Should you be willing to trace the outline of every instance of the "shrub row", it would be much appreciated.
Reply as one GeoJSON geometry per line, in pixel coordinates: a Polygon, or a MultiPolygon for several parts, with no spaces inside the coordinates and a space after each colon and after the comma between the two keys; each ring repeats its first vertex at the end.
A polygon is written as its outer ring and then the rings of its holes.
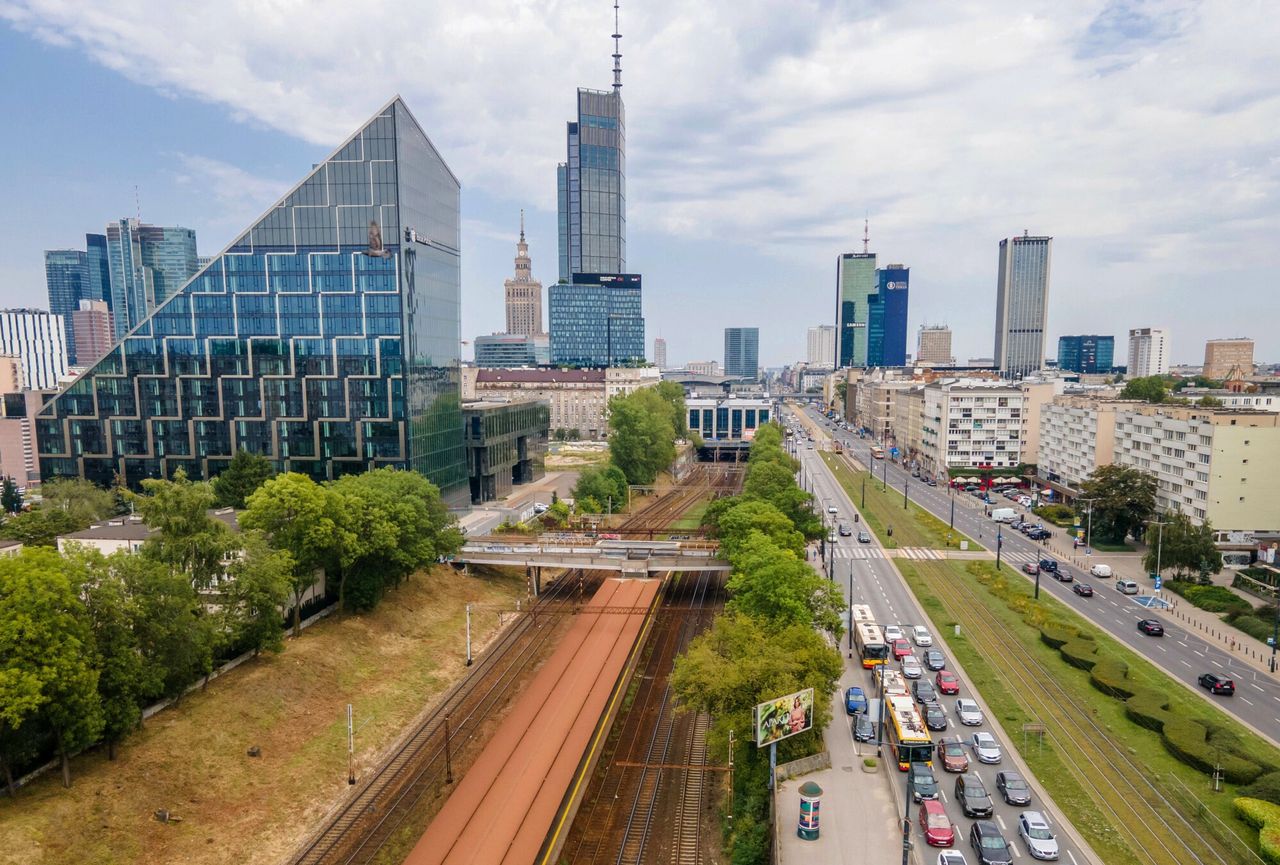
{"type": "Polygon", "coordinates": [[[1233,808],[1245,823],[1259,830],[1260,852],[1263,858],[1271,865],[1280,865],[1280,805],[1254,798],[1243,797],[1233,800],[1233,808]]]}
{"type": "Polygon", "coordinates": [[[1211,613],[1251,611],[1252,605],[1226,587],[1214,585],[1205,586],[1183,581],[1170,581],[1165,585],[1194,605],[1211,613]]]}
{"type": "Polygon", "coordinates": [[[1065,527],[1070,527],[1076,524],[1076,516],[1074,511],[1071,507],[1064,505],[1046,505],[1033,510],[1036,515],[1057,525],[1065,527]]]}
{"type": "Polygon", "coordinates": [[[1226,622],[1264,643],[1274,635],[1274,613],[1264,619],[1251,611],[1227,615],[1226,622]]]}

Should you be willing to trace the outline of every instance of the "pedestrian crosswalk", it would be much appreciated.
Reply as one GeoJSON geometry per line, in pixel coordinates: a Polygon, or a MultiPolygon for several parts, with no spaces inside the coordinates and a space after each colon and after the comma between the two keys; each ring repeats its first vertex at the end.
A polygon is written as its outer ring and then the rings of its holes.
{"type": "Polygon", "coordinates": [[[879,548],[862,546],[854,547],[836,546],[833,551],[834,557],[838,559],[860,559],[864,560],[885,558],[883,551],[879,548]]]}
{"type": "Polygon", "coordinates": [[[946,558],[946,551],[927,548],[909,547],[887,550],[876,547],[860,546],[835,546],[832,555],[837,559],[882,559],[890,557],[918,560],[941,560],[946,558]]]}
{"type": "Polygon", "coordinates": [[[919,560],[940,560],[946,558],[945,551],[926,548],[906,547],[897,550],[898,557],[919,560]]]}

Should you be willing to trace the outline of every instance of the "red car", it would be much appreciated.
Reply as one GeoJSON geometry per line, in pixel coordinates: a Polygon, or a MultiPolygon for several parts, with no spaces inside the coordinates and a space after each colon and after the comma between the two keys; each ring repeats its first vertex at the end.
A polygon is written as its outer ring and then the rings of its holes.
{"type": "Polygon", "coordinates": [[[959,738],[951,737],[940,740],[937,750],[945,771],[951,773],[963,773],[968,771],[969,765],[968,751],[959,738]]]}
{"type": "Polygon", "coordinates": [[[1022,571],[1027,574],[1033,576],[1038,575],[1040,571],[1038,564],[1030,563],[1022,564],[1022,571]]]}
{"type": "Polygon", "coordinates": [[[928,845],[936,847],[952,847],[955,841],[954,829],[941,802],[935,799],[923,799],[919,811],[919,821],[922,833],[928,845]]]}
{"type": "Polygon", "coordinates": [[[898,638],[893,641],[892,646],[893,655],[895,660],[900,660],[905,657],[914,654],[911,645],[905,638],[898,638]]]}
{"type": "Polygon", "coordinates": [[[938,671],[935,680],[936,689],[942,694],[947,695],[954,695],[959,693],[959,681],[956,675],[949,671],[938,671]]]}

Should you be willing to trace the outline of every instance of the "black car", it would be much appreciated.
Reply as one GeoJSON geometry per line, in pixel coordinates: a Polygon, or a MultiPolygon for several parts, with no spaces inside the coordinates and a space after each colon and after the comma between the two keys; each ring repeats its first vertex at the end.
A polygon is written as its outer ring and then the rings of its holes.
{"type": "Polygon", "coordinates": [[[933,487],[937,487],[937,482],[934,478],[929,478],[926,482],[928,486],[933,487]]]}
{"type": "Polygon", "coordinates": [[[938,799],[939,789],[937,781],[929,765],[923,762],[912,762],[908,771],[913,797],[917,802],[923,799],[938,799]]]}
{"type": "Polygon", "coordinates": [[[926,668],[931,671],[939,671],[945,669],[946,665],[945,658],[941,651],[935,649],[931,649],[924,652],[923,658],[923,662],[926,668]]]}
{"type": "Polygon", "coordinates": [[[1051,572],[1053,577],[1060,582],[1068,583],[1073,581],[1073,575],[1064,569],[1059,568],[1051,572]]]}
{"type": "Polygon", "coordinates": [[[1052,573],[1058,571],[1058,564],[1055,559],[1045,558],[1039,561],[1039,566],[1042,572],[1052,573]]]}
{"type": "Polygon", "coordinates": [[[933,683],[926,679],[921,678],[915,681],[912,687],[916,701],[922,704],[933,702],[937,699],[937,694],[933,683]]]}
{"type": "Polygon", "coordinates": [[[1010,846],[1001,833],[997,824],[988,820],[979,820],[972,825],[970,836],[970,843],[975,853],[979,865],[1011,865],[1013,858],[1010,846]]]}
{"type": "Polygon", "coordinates": [[[851,726],[854,740],[860,742],[868,742],[875,739],[875,723],[867,714],[863,713],[855,716],[851,726]]]}
{"type": "Polygon", "coordinates": [[[1029,805],[1031,801],[1031,791],[1027,783],[1016,771],[1002,771],[996,774],[996,786],[1006,803],[1012,805],[1029,805]]]}
{"type": "Polygon", "coordinates": [[[923,710],[923,714],[926,725],[931,731],[946,731],[948,728],[948,718],[946,713],[942,706],[935,702],[924,704],[923,710]]]}
{"type": "Polygon", "coordinates": [[[1042,540],[1051,537],[1052,533],[1048,530],[1042,527],[1036,527],[1026,533],[1026,535],[1029,539],[1036,540],[1042,540]]]}
{"type": "Polygon", "coordinates": [[[961,806],[965,816],[973,818],[990,817],[993,812],[993,802],[986,790],[980,777],[976,773],[966,772],[957,777],[954,792],[954,797],[961,806]]]}
{"type": "Polygon", "coordinates": [[[1137,622],[1137,629],[1141,632],[1149,636],[1164,636],[1164,631],[1163,625],[1157,620],[1153,619],[1144,619],[1137,622]]]}
{"type": "Polygon", "coordinates": [[[1078,583],[1073,586],[1073,592],[1078,595],[1084,597],[1092,597],[1094,593],[1092,586],[1086,583],[1078,583]]]}
{"type": "Polygon", "coordinates": [[[1225,676],[1212,673],[1203,673],[1198,678],[1198,683],[1215,694],[1226,695],[1234,695],[1235,687],[1233,680],[1225,676]]]}

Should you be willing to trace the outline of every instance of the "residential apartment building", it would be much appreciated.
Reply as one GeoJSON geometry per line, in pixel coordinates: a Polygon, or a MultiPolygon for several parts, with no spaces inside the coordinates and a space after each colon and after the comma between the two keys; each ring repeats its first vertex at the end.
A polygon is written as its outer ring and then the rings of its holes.
{"type": "Polygon", "coordinates": [[[510,369],[467,367],[463,369],[462,399],[493,402],[535,400],[546,402],[550,406],[549,426],[553,434],[558,430],[577,431],[577,438],[589,440],[604,439],[607,435],[607,404],[613,396],[631,393],[637,389],[658,384],[661,379],[659,370],[653,367],[566,370],[562,369],[510,369]]]}
{"type": "Polygon", "coordinates": [[[1246,338],[1234,338],[1230,339],[1213,339],[1206,342],[1202,375],[1208,379],[1222,380],[1232,376],[1245,377],[1252,375],[1254,368],[1254,340],[1246,338]]]}
{"type": "Polygon", "coordinates": [[[0,354],[16,356],[21,359],[24,386],[37,389],[56,388],[68,372],[68,352],[63,317],[42,310],[30,309],[0,310],[0,354]]]}
{"type": "Polygon", "coordinates": [[[909,386],[895,391],[893,401],[894,417],[892,426],[893,430],[893,442],[903,455],[907,464],[915,464],[920,458],[922,420],[925,384],[921,382],[911,382],[909,386]]]}
{"type": "Polygon", "coordinates": [[[667,343],[664,337],[655,337],[653,341],[653,364],[660,370],[668,368],[668,360],[667,343]]]}
{"type": "Polygon", "coordinates": [[[1080,486],[1098,467],[1112,464],[1115,444],[1115,419],[1117,410],[1127,410],[1143,404],[1138,402],[1103,399],[1087,396],[1061,395],[1055,397],[1041,408],[1038,426],[1039,440],[1035,454],[1038,482],[1047,485],[1069,502],[1079,495],[1080,486]]]}
{"type": "Polygon", "coordinates": [[[806,361],[809,366],[830,369],[834,368],[836,345],[836,327],[832,325],[821,325],[808,328],[806,361]]]}
{"type": "Polygon", "coordinates": [[[1163,513],[1181,512],[1198,524],[1208,521],[1220,532],[1280,530],[1280,414],[1254,411],[1143,404],[1116,411],[1114,462],[1153,473],[1157,480],[1157,509],[1163,513]]]}
{"type": "Polygon", "coordinates": [[[922,325],[918,334],[917,354],[915,360],[917,365],[951,366],[956,362],[952,352],[952,330],[946,325],[922,325]]]}
{"type": "Polygon", "coordinates": [[[1131,379],[1156,375],[1167,375],[1169,371],[1170,341],[1168,331],[1163,328],[1138,328],[1129,330],[1127,378],[1131,379]]]}
{"type": "Polygon", "coordinates": [[[114,343],[114,331],[110,309],[105,301],[84,299],[79,301],[79,306],[70,313],[71,326],[68,333],[74,347],[74,363],[85,366],[95,364],[111,349],[114,343]]]}
{"type": "Polygon", "coordinates": [[[972,379],[945,378],[929,383],[923,389],[920,446],[922,467],[927,471],[940,473],[954,468],[1012,468],[1020,464],[1022,442],[1024,435],[1024,406],[1026,399],[1023,390],[1017,383],[972,379]]]}

